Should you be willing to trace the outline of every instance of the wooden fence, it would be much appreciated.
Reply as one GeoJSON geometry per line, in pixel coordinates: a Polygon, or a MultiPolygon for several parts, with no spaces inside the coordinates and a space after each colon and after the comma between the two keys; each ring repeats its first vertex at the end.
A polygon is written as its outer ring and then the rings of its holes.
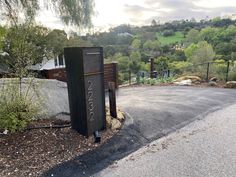
{"type": "MultiPolygon", "coordinates": [[[[104,64],[104,82],[106,90],[108,87],[108,82],[114,82],[117,89],[118,87],[118,64],[116,63],[107,63],[109,64],[104,64]]],[[[54,68],[56,69],[47,70],[43,70],[42,73],[43,77],[47,79],[55,79],[60,81],[67,82],[66,72],[65,68],[54,68]]]]}

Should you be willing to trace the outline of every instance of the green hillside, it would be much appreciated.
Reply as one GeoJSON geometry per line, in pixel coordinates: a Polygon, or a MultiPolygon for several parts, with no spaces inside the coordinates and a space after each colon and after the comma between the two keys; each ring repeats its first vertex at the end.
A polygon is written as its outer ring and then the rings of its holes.
{"type": "Polygon", "coordinates": [[[161,43],[163,45],[174,44],[172,43],[181,42],[184,38],[184,36],[182,32],[175,32],[175,35],[166,37],[162,35],[162,34],[158,32],[157,35],[156,33],[158,39],[161,43]]]}

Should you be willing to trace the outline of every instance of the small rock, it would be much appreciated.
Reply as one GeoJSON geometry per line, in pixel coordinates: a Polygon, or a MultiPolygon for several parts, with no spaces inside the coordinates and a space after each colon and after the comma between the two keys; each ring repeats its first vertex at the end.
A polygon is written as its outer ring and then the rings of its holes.
{"type": "Polygon", "coordinates": [[[5,135],[9,134],[8,133],[8,130],[7,129],[2,133],[5,135]]]}
{"type": "Polygon", "coordinates": [[[208,84],[208,85],[213,87],[218,85],[217,84],[215,81],[210,81],[208,84]]]}
{"type": "Polygon", "coordinates": [[[121,122],[125,120],[124,114],[120,111],[117,111],[117,119],[121,121],[121,122]]]}
{"type": "Polygon", "coordinates": [[[218,79],[216,77],[212,77],[210,80],[210,81],[215,82],[217,82],[218,79]]]}
{"type": "Polygon", "coordinates": [[[225,88],[236,88],[236,81],[228,81],[225,86],[225,88]]]}
{"type": "Polygon", "coordinates": [[[176,82],[180,82],[186,80],[191,80],[192,84],[193,83],[201,82],[201,78],[197,76],[184,76],[180,77],[173,81],[176,82]]]}
{"type": "Polygon", "coordinates": [[[106,127],[109,128],[111,127],[112,121],[112,117],[110,115],[106,115],[106,127]]]}
{"type": "Polygon", "coordinates": [[[193,83],[195,84],[201,84],[201,82],[200,81],[196,81],[196,82],[193,83]]]}
{"type": "Polygon", "coordinates": [[[111,128],[112,130],[116,130],[121,128],[121,124],[119,120],[115,119],[112,119],[111,124],[111,128]]]}
{"type": "Polygon", "coordinates": [[[192,85],[192,81],[189,79],[187,80],[183,80],[179,82],[173,82],[176,84],[182,86],[191,86],[192,85]]]}
{"type": "Polygon", "coordinates": [[[110,115],[110,111],[109,107],[106,107],[106,115],[110,115]]]}

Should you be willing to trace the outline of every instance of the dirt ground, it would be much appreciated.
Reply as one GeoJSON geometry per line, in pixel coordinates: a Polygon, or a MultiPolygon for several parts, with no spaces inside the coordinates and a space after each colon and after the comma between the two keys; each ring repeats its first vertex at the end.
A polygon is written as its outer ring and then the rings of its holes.
{"type": "MultiPolygon", "coordinates": [[[[36,129],[26,130],[22,132],[9,134],[5,135],[1,134],[0,137],[0,176],[3,177],[8,176],[15,177],[36,176],[40,176],[44,172],[56,165],[62,162],[70,160],[77,156],[92,150],[98,147],[112,137],[117,131],[112,131],[109,129],[105,131],[101,132],[102,138],[100,144],[95,144],[93,137],[86,138],[70,128],[71,127],[65,128],[50,128],[36,129]]],[[[29,126],[42,126],[55,125],[68,124],[68,122],[59,122],[54,119],[49,119],[45,120],[39,120],[34,122],[29,126]]]]}

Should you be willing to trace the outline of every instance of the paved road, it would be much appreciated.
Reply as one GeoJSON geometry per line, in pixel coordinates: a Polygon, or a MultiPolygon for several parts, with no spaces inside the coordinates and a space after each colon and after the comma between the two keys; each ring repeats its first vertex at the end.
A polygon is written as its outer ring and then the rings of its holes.
{"type": "Polygon", "coordinates": [[[171,134],[168,136],[155,141],[148,145],[142,148],[107,168],[94,176],[98,177],[100,176],[104,177],[129,176],[142,177],[146,176],[151,177],[227,177],[236,177],[236,137],[235,139],[236,131],[236,104],[208,115],[207,117],[202,120],[193,122],[176,133],[171,134]]]}
{"type": "Polygon", "coordinates": [[[55,176],[66,176],[70,177],[85,176],[90,176],[102,170],[115,161],[120,159],[137,150],[141,147],[182,127],[197,119],[202,119],[209,113],[225,107],[232,104],[236,103],[236,90],[230,89],[208,88],[182,87],[175,86],[173,87],[165,87],[152,86],[148,87],[121,88],[117,93],[117,105],[123,109],[124,109],[127,114],[127,119],[124,126],[120,132],[109,141],[98,149],[78,157],[68,162],[59,165],[45,173],[44,176],[51,176],[52,173],[55,176]]]}
{"type": "Polygon", "coordinates": [[[236,102],[236,90],[229,89],[209,88],[183,87],[179,86],[169,87],[154,87],[142,87],[126,88],[122,89],[117,93],[118,99],[117,101],[119,106],[134,119],[135,129],[141,133],[143,137],[147,138],[149,140],[153,140],[163,136],[167,134],[172,131],[177,129],[198,118],[204,117],[204,115],[215,110],[223,108],[223,107],[236,102]]]}

